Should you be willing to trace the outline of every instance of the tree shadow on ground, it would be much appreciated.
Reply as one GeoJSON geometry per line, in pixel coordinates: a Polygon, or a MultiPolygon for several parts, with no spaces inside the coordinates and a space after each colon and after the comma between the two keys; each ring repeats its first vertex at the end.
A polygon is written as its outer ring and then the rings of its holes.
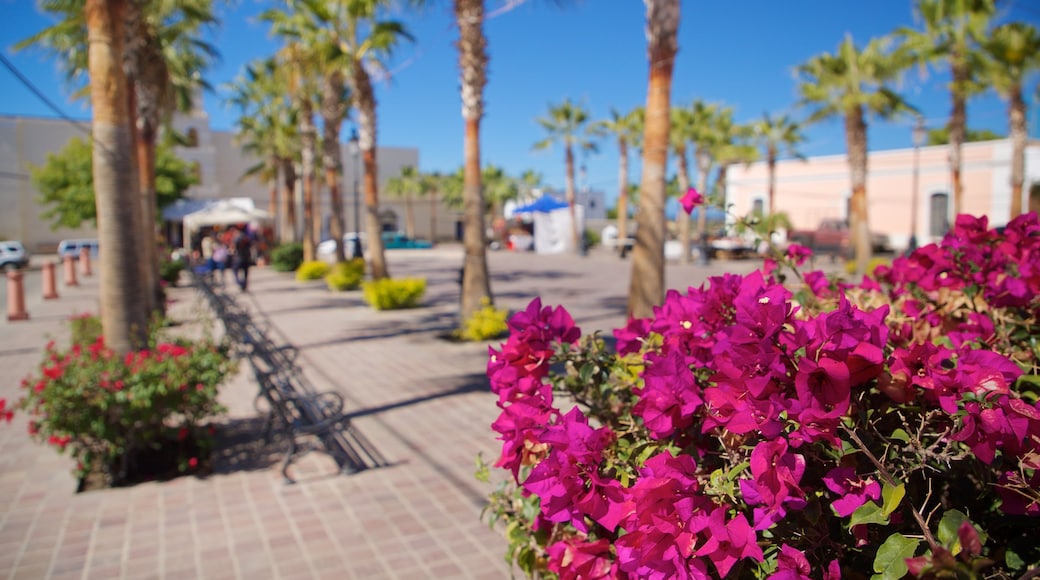
{"type": "Polygon", "coordinates": [[[535,279],[559,279],[580,277],[580,274],[568,271],[554,270],[542,270],[538,271],[522,270],[517,271],[491,273],[490,278],[492,282],[504,282],[502,283],[535,279]]]}
{"type": "Polygon", "coordinates": [[[318,348],[354,342],[386,339],[411,335],[422,335],[429,334],[436,335],[448,333],[455,329],[456,314],[452,312],[430,312],[416,319],[402,320],[390,320],[374,325],[351,327],[350,332],[338,338],[318,342],[296,345],[297,349],[301,351],[313,348],[318,348]]]}
{"type": "Polygon", "coordinates": [[[450,383],[453,387],[443,391],[437,391],[423,395],[350,412],[345,415],[351,419],[378,414],[404,407],[420,404],[437,399],[477,392],[490,392],[490,385],[485,373],[474,373],[451,378],[450,383]]]}

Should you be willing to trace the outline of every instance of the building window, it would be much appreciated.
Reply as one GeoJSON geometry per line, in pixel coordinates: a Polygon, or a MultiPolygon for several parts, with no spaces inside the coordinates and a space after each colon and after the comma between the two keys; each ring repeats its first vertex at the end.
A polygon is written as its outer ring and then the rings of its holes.
{"type": "Polygon", "coordinates": [[[398,215],[392,210],[387,209],[379,212],[379,219],[382,232],[394,232],[399,230],[398,225],[398,215]]]}
{"type": "Polygon", "coordinates": [[[930,197],[929,235],[933,237],[941,237],[945,235],[949,229],[949,195],[946,193],[934,193],[930,197]]]}
{"type": "Polygon", "coordinates": [[[198,132],[196,128],[193,127],[188,129],[185,140],[186,142],[186,147],[193,148],[198,147],[198,132]]]}
{"type": "Polygon", "coordinates": [[[764,199],[760,198],[755,198],[752,203],[752,214],[756,216],[764,216],[765,212],[764,207],[764,199]]]}

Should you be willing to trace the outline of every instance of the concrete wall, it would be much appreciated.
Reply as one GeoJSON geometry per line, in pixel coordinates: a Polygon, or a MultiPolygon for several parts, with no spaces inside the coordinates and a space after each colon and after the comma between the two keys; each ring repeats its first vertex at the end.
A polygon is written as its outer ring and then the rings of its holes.
{"type": "MultiPolygon", "coordinates": [[[[813,229],[824,218],[847,218],[847,205],[851,190],[846,155],[812,157],[805,161],[785,160],[776,163],[776,210],[787,213],[796,229],[813,229]]],[[[869,153],[867,189],[870,230],[889,236],[892,247],[901,248],[907,246],[912,226],[914,154],[913,148],[869,153]]],[[[1010,204],[1010,143],[1006,140],[965,144],[963,151],[964,212],[975,215],[988,215],[991,225],[1003,225],[1009,220],[1010,204]]],[[[916,229],[919,244],[939,240],[932,233],[933,220],[941,221],[942,216],[933,215],[940,206],[938,196],[949,195],[947,221],[953,223],[953,197],[948,159],[948,146],[921,147],[919,154],[916,229]]],[[[736,215],[745,215],[753,209],[757,200],[768,211],[768,172],[765,162],[746,167],[735,166],[730,169],[726,198],[736,215]]],[[[1027,150],[1025,199],[1030,183],[1040,182],[1040,142],[1032,142],[1027,150]]]]}
{"type": "MultiPolygon", "coordinates": [[[[73,136],[88,138],[89,122],[74,125],[61,119],[0,116],[0,239],[19,239],[32,252],[51,251],[61,239],[79,237],[97,237],[94,227],[52,230],[40,216],[44,208],[36,200],[38,193],[29,179],[29,166],[44,164],[47,154],[59,152],[73,136]]],[[[197,163],[202,184],[190,188],[186,197],[208,199],[250,196],[260,209],[268,209],[269,197],[267,185],[241,177],[257,160],[242,153],[231,132],[211,131],[205,112],[197,111],[176,118],[173,125],[182,134],[193,133],[197,140],[194,146],[177,148],[178,155],[190,163],[197,163]]],[[[406,166],[419,166],[419,153],[415,147],[380,147],[378,159],[380,186],[406,166]]],[[[354,162],[343,147],[343,192],[347,230],[352,231],[354,162]]],[[[437,203],[436,240],[455,240],[456,224],[462,216],[437,203]]],[[[429,200],[415,204],[416,234],[420,237],[431,238],[429,200]]],[[[398,216],[399,229],[404,229],[404,202],[384,198],[380,205],[388,216],[398,216]]],[[[326,189],[320,186],[321,215],[328,215],[330,205],[326,189]]]]}

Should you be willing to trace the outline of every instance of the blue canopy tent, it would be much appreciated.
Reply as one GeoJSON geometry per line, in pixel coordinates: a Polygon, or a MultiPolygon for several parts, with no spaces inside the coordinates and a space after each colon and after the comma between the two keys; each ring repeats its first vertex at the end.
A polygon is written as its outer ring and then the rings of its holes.
{"type": "Polygon", "coordinates": [[[548,194],[543,194],[540,198],[529,204],[515,208],[512,213],[548,213],[560,209],[567,208],[568,204],[553,197],[548,194]]]}

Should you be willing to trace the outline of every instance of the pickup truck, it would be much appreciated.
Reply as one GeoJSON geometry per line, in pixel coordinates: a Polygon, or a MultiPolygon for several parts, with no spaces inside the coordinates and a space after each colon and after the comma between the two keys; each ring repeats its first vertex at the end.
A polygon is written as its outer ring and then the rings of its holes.
{"type": "MultiPolygon", "coordinates": [[[[810,248],[818,255],[828,254],[834,257],[848,258],[855,252],[850,237],[848,222],[842,219],[822,219],[816,230],[794,230],[788,236],[788,240],[792,243],[796,243],[810,248]]],[[[887,237],[882,234],[870,233],[872,251],[876,253],[882,253],[890,250],[887,237]]]]}

